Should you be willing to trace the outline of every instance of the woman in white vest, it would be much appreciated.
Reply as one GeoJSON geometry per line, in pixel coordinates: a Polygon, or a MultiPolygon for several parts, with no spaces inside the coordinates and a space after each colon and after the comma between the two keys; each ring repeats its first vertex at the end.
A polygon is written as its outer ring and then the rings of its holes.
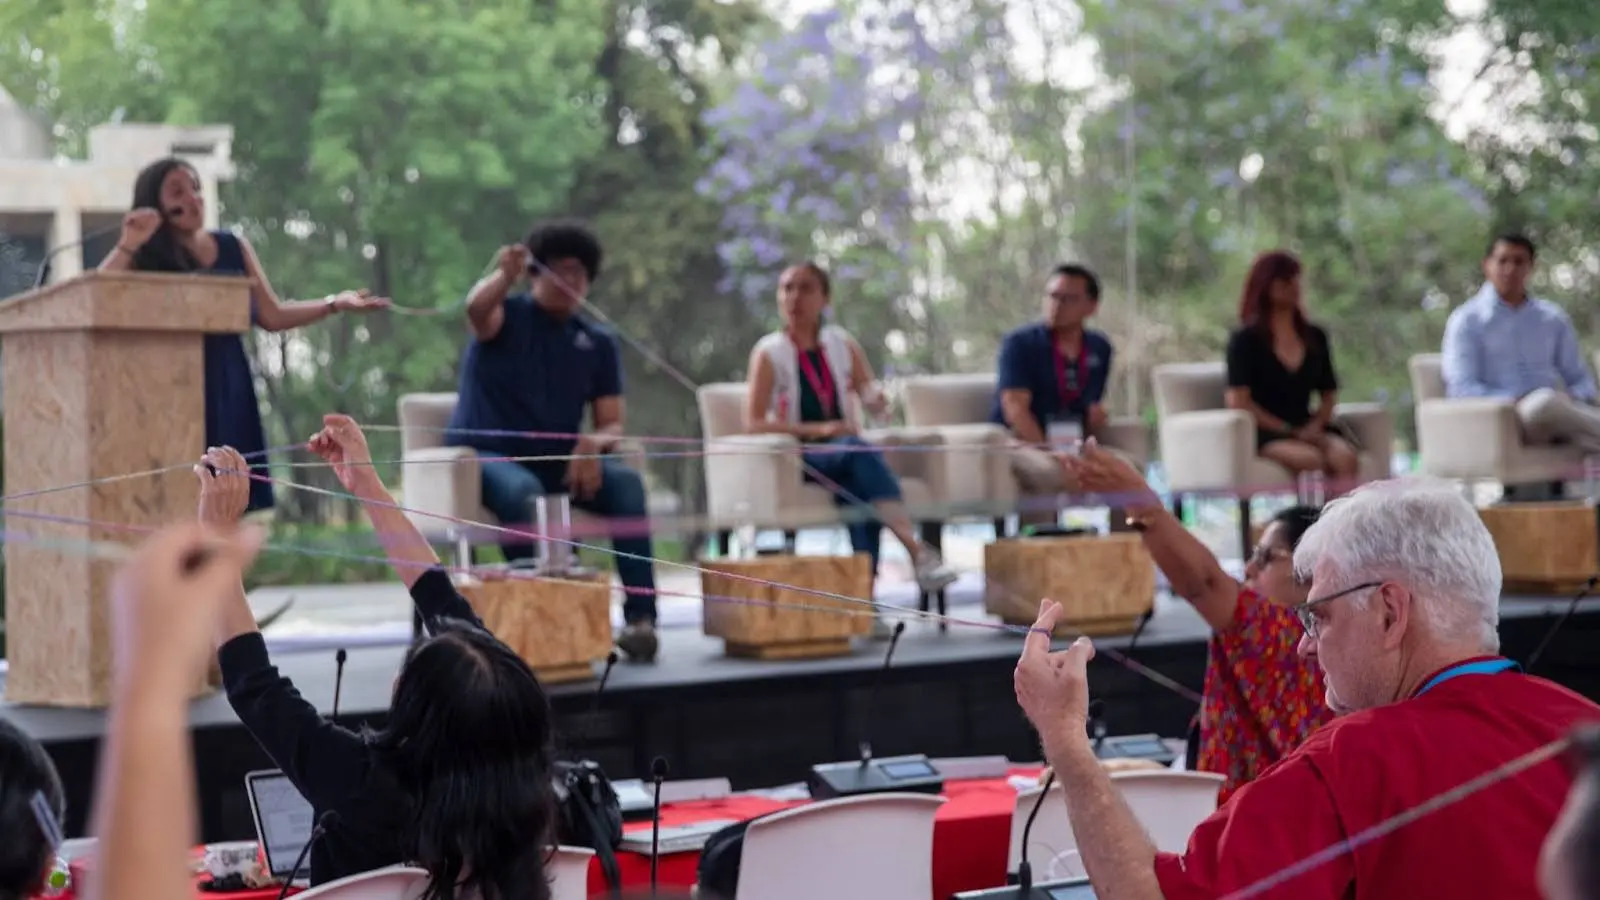
{"type": "Polygon", "coordinates": [[[761,339],[753,349],[748,368],[749,387],[745,423],[751,433],[781,433],[794,435],[802,441],[807,480],[830,489],[841,507],[857,502],[869,504],[876,513],[876,521],[858,517],[847,526],[854,552],[869,554],[876,572],[881,531],[885,526],[903,543],[914,562],[918,586],[925,591],[939,591],[957,578],[934,550],[919,541],[903,503],[899,483],[881,453],[858,436],[861,429],[852,394],[876,414],[887,405],[862,348],[846,330],[822,320],[830,298],[830,280],[825,270],[811,261],[788,267],[780,277],[778,296],[784,328],[761,339]]]}

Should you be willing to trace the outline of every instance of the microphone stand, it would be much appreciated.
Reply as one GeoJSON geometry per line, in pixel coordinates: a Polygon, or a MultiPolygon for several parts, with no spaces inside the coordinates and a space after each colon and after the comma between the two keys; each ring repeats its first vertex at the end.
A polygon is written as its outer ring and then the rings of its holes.
{"type": "Polygon", "coordinates": [[[77,247],[83,246],[89,241],[120,230],[123,222],[119,221],[115,225],[107,226],[82,235],[79,239],[65,243],[49,249],[37,268],[33,286],[36,289],[43,286],[50,269],[49,262],[62,252],[77,247]]]}
{"type": "Polygon", "coordinates": [[[619,653],[614,649],[608,653],[602,672],[592,699],[592,712],[599,712],[601,697],[607,685],[610,676],[619,659],[619,653]]]}
{"type": "Polygon", "coordinates": [[[333,695],[332,709],[329,718],[331,720],[337,717],[340,703],[344,670],[348,655],[346,648],[339,648],[336,652],[336,674],[333,695]]]}
{"type": "Polygon", "coordinates": [[[1530,656],[1524,670],[1527,674],[1533,674],[1536,664],[1556,636],[1574,615],[1582,600],[1588,596],[1600,583],[1600,575],[1594,575],[1589,578],[1582,587],[1571,599],[1566,610],[1546,633],[1530,656]]]}
{"type": "Polygon", "coordinates": [[[652,819],[650,882],[652,900],[656,900],[658,893],[659,844],[661,823],[662,791],[663,782],[668,772],[667,761],[661,757],[655,757],[652,761],[651,770],[654,792],[652,819]]]}
{"type": "Polygon", "coordinates": [[[1033,875],[1029,858],[1029,844],[1031,837],[1031,831],[1042,806],[1054,782],[1054,772],[1052,769],[1047,775],[1031,808],[1022,832],[1017,875],[1018,887],[1017,900],[1029,900],[1033,895],[1033,875]]]}
{"type": "Polygon", "coordinates": [[[312,847],[326,832],[331,825],[337,820],[337,813],[329,809],[321,815],[306,844],[302,849],[289,876],[284,882],[277,896],[277,900],[284,900],[299,874],[306,864],[307,858],[312,847]]]}
{"type": "Polygon", "coordinates": [[[864,770],[871,764],[873,752],[870,736],[873,719],[871,714],[875,709],[878,694],[883,680],[892,663],[894,652],[906,626],[904,620],[896,621],[885,655],[884,662],[878,678],[874,680],[866,703],[867,718],[859,745],[860,753],[860,766],[864,770]]]}

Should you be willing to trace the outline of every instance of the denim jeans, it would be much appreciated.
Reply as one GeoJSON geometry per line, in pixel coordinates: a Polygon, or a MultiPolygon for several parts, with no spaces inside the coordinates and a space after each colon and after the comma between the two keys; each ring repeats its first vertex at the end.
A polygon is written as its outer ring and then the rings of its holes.
{"type": "MultiPolygon", "coordinates": [[[[860,438],[852,435],[834,439],[826,443],[804,445],[802,457],[809,469],[805,479],[829,489],[833,494],[836,505],[850,507],[858,501],[868,504],[884,501],[900,500],[902,495],[897,478],[889,468],[881,452],[860,438]]],[[[869,554],[874,573],[878,565],[882,526],[876,518],[856,518],[863,513],[871,513],[869,509],[856,511],[847,527],[854,552],[869,554]]]]}
{"type": "MultiPolygon", "coordinates": [[[[573,507],[607,518],[623,519],[621,534],[610,541],[617,554],[614,565],[625,588],[624,619],[629,622],[657,620],[651,538],[648,532],[646,494],[641,474],[615,460],[603,459],[601,488],[589,499],[572,498],[573,507]]],[[[518,525],[532,523],[534,498],[542,494],[566,493],[563,479],[568,465],[565,461],[519,463],[502,460],[486,460],[481,463],[482,502],[503,524],[518,525]]],[[[534,546],[511,539],[501,542],[507,560],[530,558],[534,546]]]]}

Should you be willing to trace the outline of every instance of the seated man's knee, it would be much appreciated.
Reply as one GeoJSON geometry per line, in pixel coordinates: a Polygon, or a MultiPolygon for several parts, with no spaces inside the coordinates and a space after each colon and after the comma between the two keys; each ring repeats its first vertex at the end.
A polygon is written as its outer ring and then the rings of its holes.
{"type": "Polygon", "coordinates": [[[646,491],[643,478],[639,472],[630,467],[618,464],[612,464],[605,467],[603,475],[603,489],[608,496],[609,501],[608,506],[613,513],[643,514],[646,507],[646,491]]]}

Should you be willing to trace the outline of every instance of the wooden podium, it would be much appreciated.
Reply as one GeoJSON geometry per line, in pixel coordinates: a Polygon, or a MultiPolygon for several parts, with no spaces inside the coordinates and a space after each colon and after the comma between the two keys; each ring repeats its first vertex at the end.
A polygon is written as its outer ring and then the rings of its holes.
{"type": "MultiPolygon", "coordinates": [[[[99,708],[109,704],[112,640],[108,610],[110,582],[116,562],[87,556],[85,541],[137,543],[148,528],[195,516],[199,488],[188,464],[205,450],[203,340],[205,333],[240,333],[250,329],[249,281],[213,276],[93,272],[0,302],[0,359],[3,363],[4,474],[5,514],[7,700],[23,704],[99,708]],[[157,475],[117,476],[173,466],[177,469],[157,475]]],[[[196,693],[205,690],[204,673],[197,673],[196,693]]]]}

